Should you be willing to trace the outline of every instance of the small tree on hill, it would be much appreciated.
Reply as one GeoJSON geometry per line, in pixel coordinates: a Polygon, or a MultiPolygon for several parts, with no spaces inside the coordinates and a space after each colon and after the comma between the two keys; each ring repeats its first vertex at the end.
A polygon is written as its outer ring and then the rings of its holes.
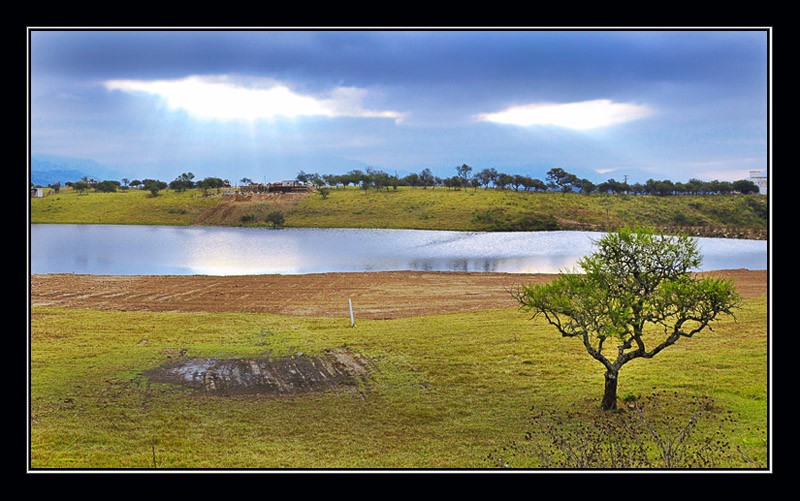
{"type": "Polygon", "coordinates": [[[150,191],[152,196],[158,196],[158,192],[168,187],[167,183],[163,181],[152,179],[145,179],[141,181],[143,188],[150,191]]]}
{"type": "Polygon", "coordinates": [[[552,168],[547,173],[548,185],[554,190],[560,191],[564,194],[572,192],[576,184],[578,184],[579,180],[575,175],[568,172],[561,168],[552,168]]]}
{"type": "Polygon", "coordinates": [[[116,192],[118,187],[120,187],[120,183],[116,181],[108,180],[97,182],[94,186],[95,192],[116,192]]]}
{"type": "Polygon", "coordinates": [[[169,183],[169,188],[179,192],[183,192],[184,191],[195,187],[194,174],[190,172],[186,173],[183,173],[174,180],[169,183]]]}
{"type": "Polygon", "coordinates": [[[580,338],[590,356],[602,364],[605,370],[605,385],[601,408],[605,410],[616,409],[617,389],[620,369],[631,360],[651,358],[683,337],[690,338],[708,327],[722,313],[733,315],[732,310],[739,306],[739,297],[730,280],[696,277],[690,270],[699,267],[701,260],[696,239],[685,236],[672,237],[655,235],[651,230],[626,228],[606,235],[597,242],[599,251],[578,261],[585,274],[562,274],[552,283],[523,287],[515,295],[522,308],[541,316],[564,337],[580,338]]]}
{"type": "Polygon", "coordinates": [[[760,189],[753,181],[749,180],[737,180],[732,183],[732,189],[740,193],[745,194],[750,194],[759,193],[760,189]]]}
{"type": "Polygon", "coordinates": [[[87,193],[90,187],[89,183],[85,181],[80,181],[76,182],[72,182],[72,188],[77,191],[83,194],[87,193]]]}
{"type": "Polygon", "coordinates": [[[466,164],[462,164],[462,165],[456,168],[458,177],[460,177],[462,182],[461,185],[463,186],[467,186],[471,176],[470,175],[472,171],[472,167],[466,164]]]}

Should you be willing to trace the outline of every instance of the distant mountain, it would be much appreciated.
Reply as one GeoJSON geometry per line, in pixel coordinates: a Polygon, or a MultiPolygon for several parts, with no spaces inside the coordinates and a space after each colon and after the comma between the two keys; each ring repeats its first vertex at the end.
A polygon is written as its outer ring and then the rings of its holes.
{"type": "Polygon", "coordinates": [[[57,183],[63,185],[67,182],[72,181],[79,181],[85,176],[88,178],[93,176],[87,174],[82,171],[70,170],[32,171],[30,181],[36,185],[47,186],[57,183]]]}
{"type": "Polygon", "coordinates": [[[92,160],[48,155],[32,155],[30,162],[30,181],[35,184],[44,186],[58,182],[63,183],[70,181],[79,181],[82,177],[92,178],[96,180],[120,180],[123,175],[92,160]]]}

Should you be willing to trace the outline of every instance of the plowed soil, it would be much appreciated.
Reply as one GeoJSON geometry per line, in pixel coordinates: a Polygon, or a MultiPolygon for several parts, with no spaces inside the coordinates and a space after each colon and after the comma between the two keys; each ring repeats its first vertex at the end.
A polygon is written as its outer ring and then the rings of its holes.
{"type": "MultiPolygon", "coordinates": [[[[114,276],[66,274],[32,275],[30,283],[30,304],[125,311],[260,312],[288,315],[349,318],[348,299],[352,299],[356,318],[387,319],[451,312],[471,311],[516,306],[510,291],[521,285],[548,282],[556,275],[529,274],[431,272],[398,272],[336,273],[297,275],[199,276],[114,276]]],[[[764,270],[723,270],[708,274],[733,279],[738,292],[745,298],[766,296],[768,288],[768,273],[764,270]]]]}

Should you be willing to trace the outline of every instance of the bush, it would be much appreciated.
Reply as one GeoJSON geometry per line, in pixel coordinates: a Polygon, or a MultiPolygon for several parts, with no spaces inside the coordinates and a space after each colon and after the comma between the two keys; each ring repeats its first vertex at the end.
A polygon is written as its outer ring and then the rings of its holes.
{"type": "Polygon", "coordinates": [[[248,222],[252,222],[256,219],[254,214],[245,214],[240,217],[240,221],[244,223],[248,222]]]}
{"type": "Polygon", "coordinates": [[[266,221],[272,224],[273,228],[277,228],[280,225],[284,224],[285,218],[283,212],[279,211],[271,211],[266,217],[266,221]]]}
{"type": "Polygon", "coordinates": [[[732,413],[718,409],[709,397],[695,397],[688,403],[679,401],[677,394],[658,393],[648,397],[627,399],[625,408],[612,412],[592,410],[590,415],[568,412],[563,415],[550,411],[535,412],[530,419],[530,429],[524,433],[524,440],[494,450],[485,458],[494,467],[508,468],[517,467],[571,469],[611,468],[615,469],[634,468],[684,468],[753,467],[755,462],[744,454],[738,446],[733,447],[725,434],[735,429],[736,420],[732,413]],[[704,421],[702,429],[697,425],[704,421]]]}

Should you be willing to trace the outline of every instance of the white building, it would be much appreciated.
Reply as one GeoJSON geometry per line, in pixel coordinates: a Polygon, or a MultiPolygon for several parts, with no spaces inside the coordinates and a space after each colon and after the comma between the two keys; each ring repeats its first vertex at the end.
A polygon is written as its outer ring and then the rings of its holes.
{"type": "Polygon", "coordinates": [[[767,180],[767,176],[763,175],[761,170],[750,170],[750,180],[759,187],[759,194],[763,195],[767,195],[767,189],[768,185],[767,180]]]}

